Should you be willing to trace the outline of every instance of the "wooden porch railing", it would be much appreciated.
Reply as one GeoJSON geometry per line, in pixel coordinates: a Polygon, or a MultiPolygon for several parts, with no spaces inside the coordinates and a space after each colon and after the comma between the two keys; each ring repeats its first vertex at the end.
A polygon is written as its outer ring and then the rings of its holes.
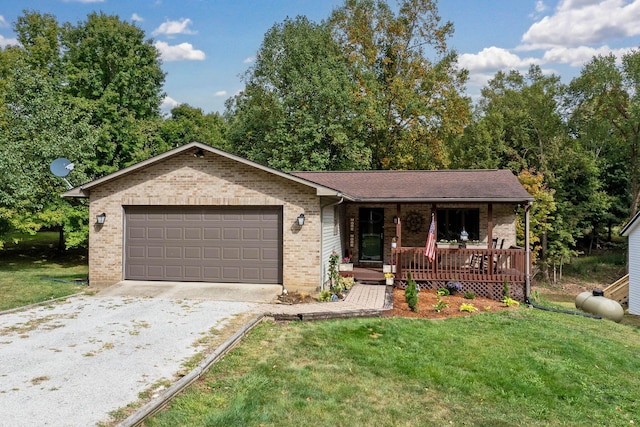
{"type": "Polygon", "coordinates": [[[435,258],[432,263],[425,257],[423,247],[401,247],[392,249],[392,255],[395,259],[396,269],[395,279],[402,281],[407,280],[407,273],[411,271],[411,277],[417,281],[443,281],[456,280],[462,282],[502,283],[506,280],[509,284],[524,284],[526,277],[526,258],[524,249],[478,249],[470,248],[448,249],[436,248],[435,258]]]}

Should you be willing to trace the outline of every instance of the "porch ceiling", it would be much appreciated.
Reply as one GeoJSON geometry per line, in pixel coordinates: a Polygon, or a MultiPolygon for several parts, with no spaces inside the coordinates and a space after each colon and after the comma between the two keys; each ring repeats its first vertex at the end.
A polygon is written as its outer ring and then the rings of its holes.
{"type": "Polygon", "coordinates": [[[510,170],[440,170],[438,171],[349,171],[327,172],[294,172],[293,175],[343,193],[350,200],[362,202],[480,202],[524,203],[533,201],[533,197],[525,190],[510,170]]]}

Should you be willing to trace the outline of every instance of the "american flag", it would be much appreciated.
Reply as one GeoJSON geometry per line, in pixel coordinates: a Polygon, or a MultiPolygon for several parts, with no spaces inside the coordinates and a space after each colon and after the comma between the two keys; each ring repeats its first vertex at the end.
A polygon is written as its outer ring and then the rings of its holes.
{"type": "Polygon", "coordinates": [[[424,252],[425,257],[427,257],[430,262],[433,262],[435,255],[435,231],[434,216],[432,213],[431,222],[424,252]]]}

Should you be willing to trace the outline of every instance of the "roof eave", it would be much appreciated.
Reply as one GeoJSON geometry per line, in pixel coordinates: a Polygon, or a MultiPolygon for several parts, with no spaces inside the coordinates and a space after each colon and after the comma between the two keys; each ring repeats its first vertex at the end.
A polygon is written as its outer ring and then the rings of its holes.
{"type": "Polygon", "coordinates": [[[252,167],[315,189],[318,196],[331,196],[342,197],[342,194],[338,191],[288,173],[280,171],[223,151],[202,143],[196,142],[192,142],[140,162],[90,182],[74,188],[62,194],[61,197],[68,197],[87,198],[92,188],[110,181],[120,178],[158,162],[182,153],[193,148],[199,148],[207,151],[252,167]]]}
{"type": "Polygon", "coordinates": [[[379,203],[457,203],[507,203],[514,204],[529,203],[533,202],[534,198],[379,198],[355,197],[352,200],[356,202],[379,203]]]}
{"type": "Polygon", "coordinates": [[[634,216],[622,229],[620,233],[620,235],[627,238],[631,231],[634,227],[635,223],[639,220],[640,216],[640,211],[638,211],[634,216]]]}

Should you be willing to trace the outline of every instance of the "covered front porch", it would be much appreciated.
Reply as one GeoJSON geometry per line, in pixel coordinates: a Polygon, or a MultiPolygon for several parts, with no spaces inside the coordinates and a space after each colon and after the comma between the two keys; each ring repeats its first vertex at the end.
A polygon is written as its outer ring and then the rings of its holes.
{"type": "Polygon", "coordinates": [[[504,249],[484,248],[479,248],[474,245],[468,245],[460,244],[458,248],[436,248],[434,257],[432,262],[425,255],[425,247],[400,247],[392,248],[392,257],[396,271],[394,279],[395,285],[402,288],[406,286],[409,275],[422,289],[436,289],[444,287],[451,281],[459,282],[462,287],[462,292],[472,292],[476,295],[488,298],[499,300],[503,298],[504,286],[508,284],[509,296],[514,299],[525,300],[527,283],[526,252],[523,248],[504,249]]]}

